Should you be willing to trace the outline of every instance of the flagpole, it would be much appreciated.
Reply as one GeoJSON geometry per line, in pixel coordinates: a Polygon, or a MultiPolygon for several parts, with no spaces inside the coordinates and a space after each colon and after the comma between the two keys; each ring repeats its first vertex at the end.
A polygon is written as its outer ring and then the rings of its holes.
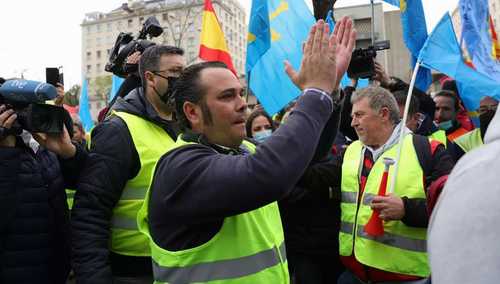
{"type": "Polygon", "coordinates": [[[421,63],[420,60],[417,60],[412,76],[409,88],[405,105],[404,113],[402,122],[401,122],[399,142],[395,166],[391,181],[389,193],[394,193],[395,184],[396,182],[396,178],[398,173],[402,149],[403,148],[404,136],[407,121],[411,98],[419,68],[421,63]]]}

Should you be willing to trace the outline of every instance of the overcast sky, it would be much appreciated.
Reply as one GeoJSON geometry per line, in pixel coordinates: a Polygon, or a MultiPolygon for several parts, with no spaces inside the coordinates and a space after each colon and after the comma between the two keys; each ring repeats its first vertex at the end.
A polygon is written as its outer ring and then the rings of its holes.
{"type": "MultiPolygon", "coordinates": [[[[76,83],[80,84],[81,76],[80,72],[81,60],[81,31],[80,26],[85,13],[95,11],[107,12],[120,6],[125,0],[11,0],[2,2],[0,10],[0,77],[19,77],[22,72],[25,78],[41,81],[45,81],[45,67],[51,67],[64,66],[66,90],[76,83]]],[[[423,0],[429,31],[435,25],[445,11],[454,9],[459,0],[423,0]]],[[[336,6],[344,6],[369,3],[369,0],[339,0],[336,6]]],[[[248,14],[250,10],[251,0],[238,0],[246,9],[248,14]]],[[[311,0],[305,0],[310,4],[311,0]]]]}

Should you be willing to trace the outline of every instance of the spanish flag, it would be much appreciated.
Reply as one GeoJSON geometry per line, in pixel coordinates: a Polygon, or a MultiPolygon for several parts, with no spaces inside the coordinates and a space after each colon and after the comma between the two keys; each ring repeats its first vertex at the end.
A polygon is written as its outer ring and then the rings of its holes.
{"type": "Polygon", "coordinates": [[[205,0],[204,5],[200,46],[199,57],[206,61],[219,61],[225,63],[232,72],[237,75],[231,59],[223,33],[212,5],[211,0],[205,0]]]}

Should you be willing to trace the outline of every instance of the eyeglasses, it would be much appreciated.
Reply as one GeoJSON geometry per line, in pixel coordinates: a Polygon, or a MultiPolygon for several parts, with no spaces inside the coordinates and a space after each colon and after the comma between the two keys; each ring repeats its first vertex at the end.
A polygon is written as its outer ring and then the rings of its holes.
{"type": "Polygon", "coordinates": [[[167,70],[159,70],[157,71],[149,71],[152,73],[155,75],[156,75],[167,80],[168,80],[168,77],[161,74],[159,73],[169,71],[167,70]]]}
{"type": "Polygon", "coordinates": [[[477,110],[478,113],[481,114],[485,113],[489,111],[496,111],[498,107],[498,105],[483,105],[485,106],[480,106],[477,110]]]}

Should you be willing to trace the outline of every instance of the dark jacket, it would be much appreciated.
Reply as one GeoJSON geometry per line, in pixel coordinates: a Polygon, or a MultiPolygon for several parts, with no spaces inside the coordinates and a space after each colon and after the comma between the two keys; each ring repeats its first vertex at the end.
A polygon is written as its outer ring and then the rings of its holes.
{"type": "Polygon", "coordinates": [[[36,154],[19,139],[15,148],[6,148],[0,147],[0,206],[2,213],[0,220],[0,283],[65,283],[70,269],[69,215],[66,200],[65,188],[74,186],[77,178],[79,164],[83,164],[86,157],[85,150],[77,146],[77,153],[74,158],[66,160],[58,160],[56,155],[40,147],[36,154]]]}
{"type": "Polygon", "coordinates": [[[314,150],[330,149],[338,124],[338,109],[331,115],[332,105],[328,100],[314,91],[310,91],[299,98],[297,106],[292,112],[287,122],[262,144],[258,145],[255,155],[246,155],[220,148],[205,142],[203,137],[188,134],[183,138],[199,143],[183,146],[170,152],[162,157],[158,164],[151,190],[149,217],[151,234],[155,242],[163,248],[175,251],[196,247],[210,240],[221,228],[224,218],[253,210],[278,200],[299,194],[304,188],[296,186],[314,156],[322,156],[314,150]],[[326,140],[321,141],[320,136],[326,140]]]}
{"type": "MultiPolygon", "coordinates": [[[[91,152],[80,179],[72,213],[72,246],[74,271],[79,283],[111,283],[112,275],[121,276],[135,276],[152,274],[150,257],[133,257],[116,254],[109,251],[110,223],[113,208],[119,200],[126,182],[137,175],[140,169],[140,160],[128,128],[122,119],[112,115],[107,118],[92,131],[91,146],[91,152]]],[[[137,88],[124,98],[118,98],[113,110],[134,114],[152,122],[161,127],[172,137],[176,138],[175,125],[160,118],[150,103],[145,97],[141,89],[137,88]]]]}
{"type": "Polygon", "coordinates": [[[336,258],[338,254],[338,237],[340,218],[340,189],[332,187],[340,178],[338,171],[335,170],[339,165],[339,158],[330,155],[322,161],[309,166],[298,185],[305,188],[304,194],[299,198],[290,198],[284,199],[279,202],[280,210],[284,229],[287,252],[291,253],[297,253],[309,255],[329,255],[336,258]]]}
{"type": "MultiPolygon", "coordinates": [[[[414,87],[412,94],[419,102],[420,107],[419,112],[423,113],[432,118],[434,117],[435,109],[435,103],[430,95],[428,95],[423,91],[419,90],[418,88],[414,87]]],[[[396,77],[392,77],[392,82],[389,86],[385,86],[385,88],[392,92],[399,91],[403,90],[407,92],[409,88],[409,84],[400,79],[396,77]]]]}
{"type": "Polygon", "coordinates": [[[429,136],[436,132],[440,130],[435,124],[433,121],[433,118],[430,117],[426,114],[424,114],[425,116],[422,122],[418,127],[415,132],[415,134],[421,135],[424,136],[429,136]]]}

